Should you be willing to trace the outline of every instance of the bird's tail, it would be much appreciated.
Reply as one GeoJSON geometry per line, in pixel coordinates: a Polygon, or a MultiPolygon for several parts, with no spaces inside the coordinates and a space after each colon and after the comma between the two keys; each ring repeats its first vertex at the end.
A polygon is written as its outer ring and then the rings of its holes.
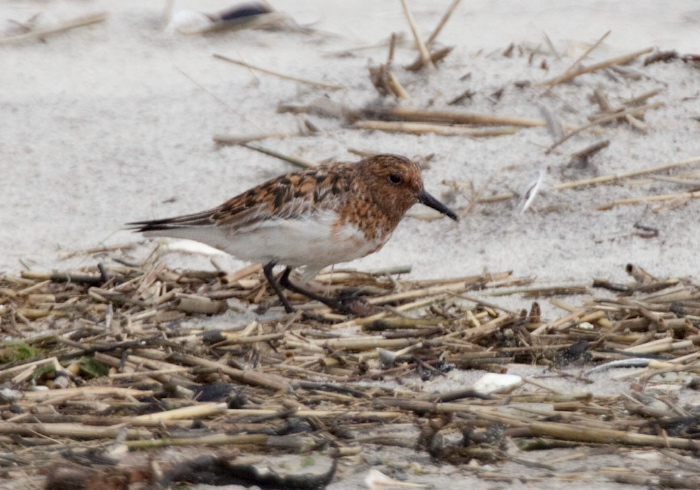
{"type": "Polygon", "coordinates": [[[155,220],[139,221],[125,224],[129,229],[135,232],[141,232],[162,231],[209,226],[215,225],[211,219],[212,211],[205,211],[199,213],[169,218],[155,220]]]}

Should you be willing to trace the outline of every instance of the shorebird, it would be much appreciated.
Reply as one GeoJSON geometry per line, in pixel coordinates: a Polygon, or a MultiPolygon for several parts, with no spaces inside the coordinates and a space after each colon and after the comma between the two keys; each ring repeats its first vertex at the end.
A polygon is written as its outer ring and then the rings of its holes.
{"type": "Polygon", "coordinates": [[[422,203],[457,221],[458,216],[424,189],[420,167],[414,162],[399,155],[381,154],[353,163],[340,163],[320,166],[286,174],[270,180],[230,199],[219,206],[203,212],[170,218],[129,223],[131,228],[148,236],[160,236],[195,240],[221,250],[243,260],[262,263],[265,276],[287,312],[295,311],[281,288],[299,293],[337,309],[343,309],[342,300],[325,297],[294,284],[289,277],[294,268],[305,266],[301,282],[306,283],[325,267],[365,256],[379,250],[387,241],[407,210],[417,203],[422,203]],[[273,269],[277,264],[287,266],[277,282],[273,274],[273,269]]]}

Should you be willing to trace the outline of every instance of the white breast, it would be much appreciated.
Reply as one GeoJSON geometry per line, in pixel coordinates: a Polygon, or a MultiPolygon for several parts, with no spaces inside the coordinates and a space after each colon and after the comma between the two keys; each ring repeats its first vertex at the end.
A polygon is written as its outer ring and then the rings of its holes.
{"type": "Polygon", "coordinates": [[[152,232],[153,235],[168,236],[196,240],[224,251],[240,259],[265,264],[273,261],[293,267],[307,266],[305,278],[309,279],[324,267],[341,262],[346,262],[366,255],[379,248],[385,240],[377,240],[367,241],[363,233],[355,225],[347,224],[341,227],[333,226],[339,218],[333,211],[325,211],[306,218],[286,220],[282,219],[268,219],[235,230],[212,226],[204,226],[169,230],[162,232],[152,232]]]}

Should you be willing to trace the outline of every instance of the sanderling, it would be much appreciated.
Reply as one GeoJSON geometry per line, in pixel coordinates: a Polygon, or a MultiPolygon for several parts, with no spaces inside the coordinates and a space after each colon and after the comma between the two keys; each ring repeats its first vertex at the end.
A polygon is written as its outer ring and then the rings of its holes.
{"type": "Polygon", "coordinates": [[[424,189],[419,166],[405,157],[383,153],[357,162],[325,165],[279,176],[232,198],[216,208],[194,214],[164,219],[129,223],[134,230],[149,236],[161,236],[195,240],[221,250],[243,260],[262,263],[265,275],[287,312],[295,311],[282,292],[282,287],[319,301],[333,308],[343,307],[340,300],[328,298],[302,288],[291,282],[289,276],[294,268],[305,266],[302,280],[305,284],[326,266],[359,258],[379,250],[386,242],[408,209],[418,201],[458,221],[458,216],[424,189]],[[273,267],[278,264],[287,266],[277,283],[273,274],[273,267]]]}

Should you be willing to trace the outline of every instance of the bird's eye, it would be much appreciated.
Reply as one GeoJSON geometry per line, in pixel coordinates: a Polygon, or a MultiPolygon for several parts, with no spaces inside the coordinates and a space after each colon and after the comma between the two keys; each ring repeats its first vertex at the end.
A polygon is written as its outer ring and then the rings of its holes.
{"type": "Polygon", "coordinates": [[[400,175],[396,174],[391,174],[389,177],[391,183],[397,185],[402,183],[402,179],[400,175]]]}

